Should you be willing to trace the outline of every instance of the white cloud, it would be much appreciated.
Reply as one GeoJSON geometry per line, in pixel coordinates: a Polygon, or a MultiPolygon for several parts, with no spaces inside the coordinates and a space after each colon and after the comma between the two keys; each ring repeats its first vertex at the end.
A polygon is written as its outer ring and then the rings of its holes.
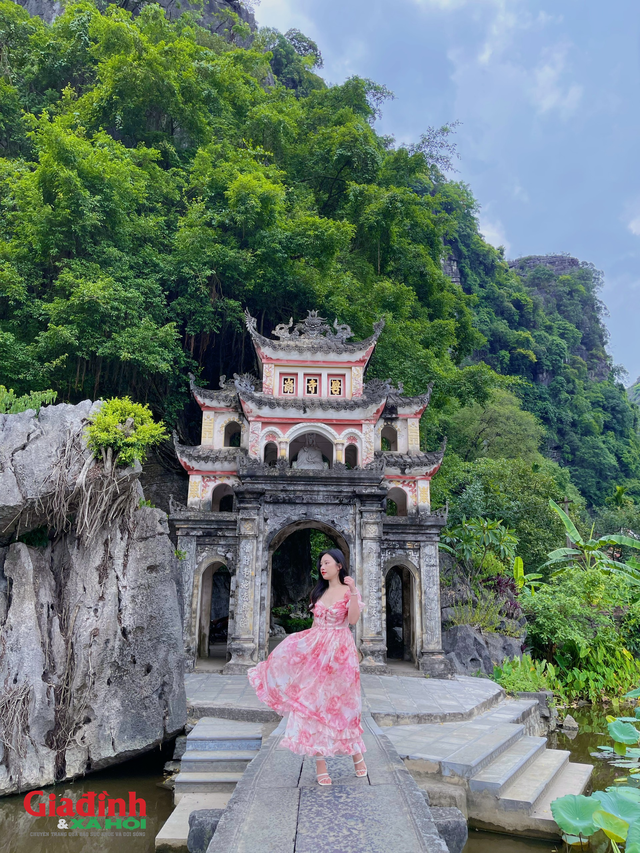
{"type": "Polygon", "coordinates": [[[531,90],[532,100],[539,113],[543,114],[552,110],[557,110],[563,117],[567,117],[576,111],[583,94],[583,87],[574,83],[567,83],[563,85],[561,79],[567,68],[567,55],[569,46],[565,43],[555,45],[544,50],[542,60],[533,71],[533,84],[531,90]]]}
{"type": "Polygon", "coordinates": [[[256,17],[260,25],[267,25],[283,32],[293,27],[297,28],[310,35],[315,29],[313,21],[300,10],[300,3],[295,0],[260,0],[260,5],[255,11],[256,17]]]}
{"type": "Polygon", "coordinates": [[[454,9],[472,2],[472,0],[412,0],[416,5],[425,7],[426,6],[441,8],[446,10],[449,9],[454,9]]]}
{"type": "Polygon", "coordinates": [[[525,188],[518,182],[516,182],[513,187],[512,190],[513,197],[517,200],[525,203],[529,203],[530,199],[529,195],[525,188]]]}
{"type": "Polygon", "coordinates": [[[628,230],[636,236],[640,236],[640,214],[634,218],[628,223],[628,230]]]}
{"type": "Polygon", "coordinates": [[[493,220],[486,219],[480,216],[479,228],[480,232],[487,242],[497,248],[503,246],[505,250],[505,255],[508,256],[510,251],[511,245],[507,239],[504,227],[502,223],[499,219],[493,220]]]}

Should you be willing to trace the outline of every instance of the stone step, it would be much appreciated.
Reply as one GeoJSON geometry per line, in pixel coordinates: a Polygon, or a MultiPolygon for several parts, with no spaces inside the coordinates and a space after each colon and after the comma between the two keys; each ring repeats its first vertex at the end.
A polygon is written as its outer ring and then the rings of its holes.
{"type": "Polygon", "coordinates": [[[249,750],[194,750],[186,751],[181,762],[181,772],[234,771],[243,772],[251,760],[259,753],[259,749],[249,750]]]}
{"type": "Polygon", "coordinates": [[[231,739],[246,738],[253,739],[262,737],[262,723],[235,720],[219,717],[209,717],[201,717],[197,722],[195,726],[187,736],[187,739],[191,738],[198,737],[199,733],[205,732],[212,737],[226,737],[231,739]]]}
{"type": "Polygon", "coordinates": [[[231,796],[231,792],[223,793],[197,793],[186,793],[181,796],[174,809],[155,839],[155,848],[158,853],[186,853],[189,828],[189,816],[191,812],[201,809],[225,809],[231,796]]]}
{"type": "Polygon", "coordinates": [[[227,751],[231,750],[254,751],[260,749],[262,742],[262,724],[253,722],[246,722],[214,717],[202,717],[197,723],[193,730],[187,735],[185,752],[198,751],[227,751]]]}
{"type": "Polygon", "coordinates": [[[505,810],[516,810],[531,812],[562,769],[568,764],[570,752],[562,750],[545,750],[529,765],[526,772],[505,788],[498,798],[498,805],[505,810]]]}
{"type": "Polygon", "coordinates": [[[513,744],[469,780],[469,787],[471,791],[486,791],[495,795],[499,795],[507,785],[513,783],[546,748],[546,738],[524,736],[513,744]]]}
{"type": "Polygon", "coordinates": [[[524,723],[537,712],[539,705],[537,700],[524,699],[504,701],[494,708],[486,712],[475,720],[487,720],[494,724],[514,723],[512,724],[524,723]]]}
{"type": "Polygon", "coordinates": [[[259,750],[262,741],[258,739],[240,739],[236,740],[230,739],[215,739],[204,737],[199,737],[187,742],[185,753],[192,751],[231,751],[235,750],[246,751],[252,751],[259,750]]]}
{"type": "Polygon", "coordinates": [[[531,817],[540,823],[540,829],[557,832],[557,828],[551,812],[551,801],[568,794],[580,795],[584,793],[589,784],[593,769],[593,765],[573,763],[567,763],[556,776],[543,795],[538,801],[531,813],[531,817]]]}
{"type": "Polygon", "coordinates": [[[218,771],[196,772],[180,772],[175,778],[175,794],[211,792],[232,792],[238,782],[242,777],[243,773],[238,771],[218,771]]]}
{"type": "MultiPolygon", "coordinates": [[[[517,741],[523,737],[525,727],[521,724],[505,724],[492,728],[478,727],[478,736],[462,745],[441,761],[441,772],[443,776],[459,776],[467,779],[474,776],[517,741]]],[[[471,722],[464,726],[466,735],[474,731],[475,724],[471,722]]]]}

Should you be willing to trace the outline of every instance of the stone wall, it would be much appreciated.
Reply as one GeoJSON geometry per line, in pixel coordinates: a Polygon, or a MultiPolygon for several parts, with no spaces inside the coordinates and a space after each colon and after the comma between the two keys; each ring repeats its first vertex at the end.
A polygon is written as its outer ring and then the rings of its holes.
{"type": "MultiPolygon", "coordinates": [[[[0,521],[5,539],[0,551],[0,753],[0,795],[29,790],[116,763],[155,746],[183,728],[186,718],[181,614],[174,547],[169,538],[167,516],[161,510],[142,507],[102,530],[89,546],[80,541],[72,531],[53,538],[39,548],[8,540],[16,531],[16,516],[33,506],[69,433],[81,429],[94,405],[87,401],[77,406],[51,406],[42,409],[39,418],[33,411],[0,417],[0,521]]],[[[44,519],[34,510],[29,527],[38,527],[44,519]]]]}

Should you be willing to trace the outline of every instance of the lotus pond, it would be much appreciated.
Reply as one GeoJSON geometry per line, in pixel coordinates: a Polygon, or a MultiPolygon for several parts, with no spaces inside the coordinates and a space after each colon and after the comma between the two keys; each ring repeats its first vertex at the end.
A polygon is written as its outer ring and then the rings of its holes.
{"type": "MultiPolygon", "coordinates": [[[[145,834],[123,831],[122,835],[70,836],[66,834],[54,836],[30,835],[35,832],[56,832],[56,821],[52,818],[36,818],[25,814],[22,796],[3,798],[0,802],[0,832],[3,848],[8,853],[87,853],[91,851],[129,853],[154,853],[154,837],[171,812],[173,798],[171,792],[158,786],[163,780],[162,768],[173,752],[168,743],[162,749],[109,769],[88,775],[84,779],[47,788],[45,792],[76,799],[86,792],[108,790],[110,797],[126,797],[132,789],[146,800],[147,821],[145,834]]],[[[600,751],[597,747],[613,743],[608,734],[606,715],[611,712],[600,708],[585,708],[572,713],[580,725],[580,731],[574,737],[558,731],[550,736],[550,747],[569,750],[573,762],[594,763],[593,790],[604,790],[625,772],[602,759],[594,759],[591,755],[600,751]]],[[[550,853],[562,850],[562,844],[536,841],[471,830],[464,853],[550,853]]]]}

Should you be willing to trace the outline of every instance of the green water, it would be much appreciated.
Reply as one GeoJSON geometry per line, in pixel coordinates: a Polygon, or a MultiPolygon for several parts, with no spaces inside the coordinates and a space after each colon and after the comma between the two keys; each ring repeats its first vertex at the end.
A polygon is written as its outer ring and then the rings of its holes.
{"type": "MultiPolygon", "coordinates": [[[[111,831],[89,830],[85,832],[58,829],[58,817],[34,817],[26,813],[24,806],[24,794],[0,799],[0,848],[3,853],[94,853],[153,853],[155,837],[173,809],[173,796],[171,791],[158,787],[163,778],[162,769],[166,761],[171,758],[173,747],[168,745],[127,762],[89,775],[80,780],[42,788],[46,797],[37,798],[36,804],[45,800],[50,793],[56,793],[58,804],[61,797],[69,797],[75,802],[85,793],[93,791],[98,795],[105,790],[110,798],[123,798],[128,804],[130,791],[146,802],[146,829],[111,831]]],[[[100,826],[104,827],[105,818],[97,818],[100,826]]],[[[73,818],[64,818],[68,825],[73,818]]]]}
{"type": "MultiPolygon", "coordinates": [[[[154,853],[154,838],[173,809],[172,792],[157,786],[163,779],[163,764],[172,757],[173,746],[169,745],[109,769],[90,774],[81,780],[44,788],[45,794],[52,792],[59,798],[65,796],[77,801],[85,792],[94,791],[98,794],[106,790],[111,798],[121,797],[128,801],[129,791],[146,800],[146,829],[113,831],[113,835],[97,830],[88,830],[85,835],[57,829],[58,817],[31,817],[24,810],[24,794],[0,799],[0,848],[3,853],[145,853],[154,853]],[[31,833],[50,833],[37,835],[31,833]]],[[[569,750],[573,762],[594,763],[594,788],[603,788],[612,783],[618,771],[605,762],[592,759],[590,753],[595,752],[598,745],[609,743],[604,710],[587,708],[572,713],[580,725],[580,733],[573,739],[559,732],[549,736],[550,747],[569,750]]],[[[549,853],[561,849],[561,845],[471,830],[464,853],[549,853]]],[[[99,818],[100,825],[104,825],[104,818],[99,818]]]]}

